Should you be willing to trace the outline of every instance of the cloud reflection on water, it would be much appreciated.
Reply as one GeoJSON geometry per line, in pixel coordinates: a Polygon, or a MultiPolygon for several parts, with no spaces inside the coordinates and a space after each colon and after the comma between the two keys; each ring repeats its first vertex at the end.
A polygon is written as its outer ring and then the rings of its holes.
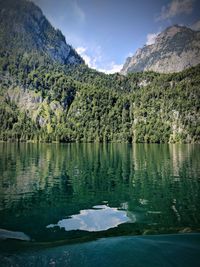
{"type": "Polygon", "coordinates": [[[82,230],[91,232],[95,231],[101,231],[116,227],[120,224],[127,222],[133,222],[136,220],[135,217],[130,219],[127,215],[126,211],[122,210],[118,210],[117,208],[112,208],[105,205],[97,205],[99,206],[94,206],[93,209],[81,210],[80,213],[81,214],[73,215],[69,218],[64,219],[60,220],[57,224],[51,224],[46,227],[50,228],[58,226],[58,227],[63,228],[67,231],[74,230],[82,230]]]}

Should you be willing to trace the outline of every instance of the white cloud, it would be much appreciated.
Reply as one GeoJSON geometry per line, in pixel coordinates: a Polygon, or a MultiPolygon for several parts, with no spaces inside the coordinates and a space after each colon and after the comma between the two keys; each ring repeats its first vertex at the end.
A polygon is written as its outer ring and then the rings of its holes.
{"type": "Polygon", "coordinates": [[[115,73],[120,72],[123,66],[123,64],[117,64],[114,62],[110,62],[112,63],[108,64],[106,69],[100,69],[102,68],[97,69],[101,72],[103,72],[107,74],[111,74],[115,73]]]}
{"type": "Polygon", "coordinates": [[[157,36],[158,36],[159,32],[157,33],[151,33],[147,34],[147,38],[146,45],[150,45],[154,44],[157,36]]]}
{"type": "Polygon", "coordinates": [[[171,0],[173,1],[166,6],[163,6],[161,10],[161,14],[158,16],[157,20],[164,20],[169,19],[176,16],[176,15],[185,14],[189,15],[188,14],[192,13],[193,9],[193,7],[195,0],[171,0]]]}
{"type": "Polygon", "coordinates": [[[99,55],[95,53],[93,57],[89,55],[87,47],[80,47],[76,48],[77,53],[82,57],[87,65],[91,68],[96,68],[96,63],[98,59],[99,55]]]}
{"type": "Polygon", "coordinates": [[[194,23],[194,24],[190,26],[190,28],[196,31],[200,31],[200,20],[194,23]]]}
{"type": "Polygon", "coordinates": [[[102,47],[98,46],[94,49],[92,49],[89,51],[87,47],[83,47],[83,46],[81,47],[77,47],[76,50],[79,55],[83,58],[85,62],[89,67],[97,70],[101,72],[103,72],[107,74],[112,74],[118,72],[122,69],[123,65],[121,64],[116,64],[114,61],[110,62],[104,62],[106,61],[102,59],[102,55],[101,48],[102,47]],[[92,56],[91,54],[92,52],[92,56]]]}
{"type": "Polygon", "coordinates": [[[87,49],[84,47],[80,47],[76,48],[77,53],[81,54],[80,55],[84,54],[87,49]]]}

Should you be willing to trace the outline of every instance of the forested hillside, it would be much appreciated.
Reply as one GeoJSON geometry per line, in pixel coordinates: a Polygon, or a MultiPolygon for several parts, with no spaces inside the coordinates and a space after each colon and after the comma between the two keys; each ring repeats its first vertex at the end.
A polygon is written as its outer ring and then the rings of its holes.
{"type": "Polygon", "coordinates": [[[89,69],[85,66],[77,66],[69,69],[54,65],[39,66],[26,72],[27,65],[23,63],[15,67],[11,64],[1,65],[1,106],[0,110],[1,122],[1,140],[16,140],[25,141],[32,140],[49,142],[53,141],[70,142],[78,141],[85,142],[113,141],[120,142],[157,142],[200,142],[200,118],[199,114],[200,100],[200,65],[177,74],[159,74],[151,72],[132,74],[126,77],[118,74],[106,75],[89,69]]]}
{"type": "Polygon", "coordinates": [[[52,27],[43,15],[38,7],[31,3],[23,0],[17,2],[20,7],[17,14],[12,0],[6,1],[2,0],[0,4],[4,6],[1,10],[0,47],[0,140],[4,141],[65,142],[134,142],[157,143],[175,142],[200,143],[200,65],[175,74],[160,74],[152,72],[135,73],[124,76],[119,74],[107,75],[88,68],[73,48],[66,44],[63,35],[52,27]],[[15,24],[9,32],[8,16],[11,16],[15,24]],[[26,19],[31,11],[31,20],[26,19]],[[39,44],[35,34],[40,37],[39,44]],[[10,11],[5,14],[6,8],[10,11]],[[64,52],[68,51],[67,57],[64,52]],[[22,16],[18,16],[21,11],[22,16]]]}

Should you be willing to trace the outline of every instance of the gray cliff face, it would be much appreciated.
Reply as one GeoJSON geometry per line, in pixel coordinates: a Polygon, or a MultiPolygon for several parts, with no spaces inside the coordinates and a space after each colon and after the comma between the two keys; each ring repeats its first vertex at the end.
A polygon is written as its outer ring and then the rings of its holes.
{"type": "Polygon", "coordinates": [[[134,56],[127,59],[121,71],[121,73],[125,75],[132,72],[153,71],[161,73],[168,73],[179,72],[185,69],[196,65],[200,63],[200,31],[194,31],[188,28],[176,25],[168,28],[157,36],[154,44],[145,46],[141,49],[138,49],[134,56]]]}
{"type": "Polygon", "coordinates": [[[20,54],[38,52],[44,55],[49,57],[54,61],[63,64],[84,64],[83,60],[70,45],[67,44],[65,38],[60,31],[53,28],[52,26],[43,14],[40,8],[31,2],[26,0],[0,0],[0,52],[5,52],[3,51],[14,53],[12,52],[22,53],[20,54]]]}

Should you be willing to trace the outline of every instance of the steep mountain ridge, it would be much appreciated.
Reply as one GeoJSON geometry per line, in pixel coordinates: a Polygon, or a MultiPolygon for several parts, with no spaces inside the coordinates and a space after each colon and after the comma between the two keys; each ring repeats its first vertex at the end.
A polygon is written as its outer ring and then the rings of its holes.
{"type": "Polygon", "coordinates": [[[70,45],[67,44],[65,38],[59,30],[55,30],[43,14],[40,8],[33,3],[29,1],[23,0],[13,1],[15,0],[0,0],[0,50],[1,54],[11,54],[15,53],[19,55],[27,56],[27,54],[33,54],[35,53],[48,58],[50,60],[63,64],[84,64],[83,60],[70,45]]]}
{"type": "Polygon", "coordinates": [[[138,49],[133,57],[128,57],[121,71],[121,73],[125,75],[130,72],[153,71],[163,73],[168,73],[179,72],[185,69],[196,65],[200,63],[200,31],[194,31],[184,26],[176,25],[169,27],[158,35],[156,39],[154,44],[144,46],[143,48],[138,49]]]}

